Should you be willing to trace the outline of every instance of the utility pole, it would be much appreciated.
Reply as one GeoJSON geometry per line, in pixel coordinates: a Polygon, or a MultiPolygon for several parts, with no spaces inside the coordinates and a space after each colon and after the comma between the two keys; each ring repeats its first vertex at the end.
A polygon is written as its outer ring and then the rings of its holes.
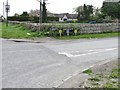
{"type": "Polygon", "coordinates": [[[46,10],[47,12],[46,6],[46,2],[45,1],[47,0],[43,0],[43,10],[42,14],[43,18],[42,16],[43,22],[44,23],[48,22],[47,21],[47,14],[46,10]]]}
{"type": "Polygon", "coordinates": [[[5,13],[4,8],[5,5],[3,1],[3,19],[4,17],[4,11],[5,13]]]}
{"type": "Polygon", "coordinates": [[[42,0],[40,0],[40,18],[39,21],[40,19],[40,24],[42,24],[42,0]]]}
{"type": "Polygon", "coordinates": [[[41,29],[42,19],[42,0],[36,0],[38,1],[40,5],[39,16],[39,31],[41,29]]]}
{"type": "Polygon", "coordinates": [[[8,14],[10,7],[10,5],[8,5],[8,0],[7,1],[5,6],[6,10],[6,27],[8,27],[8,14]]]}

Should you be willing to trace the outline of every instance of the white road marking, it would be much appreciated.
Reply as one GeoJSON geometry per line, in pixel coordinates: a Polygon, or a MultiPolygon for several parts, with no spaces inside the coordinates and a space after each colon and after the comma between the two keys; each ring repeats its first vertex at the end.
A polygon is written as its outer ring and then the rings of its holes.
{"type": "Polygon", "coordinates": [[[80,52],[82,51],[77,51],[64,52],[59,52],[59,54],[62,54],[67,56],[68,57],[77,57],[84,56],[92,54],[101,53],[102,52],[115,50],[118,48],[110,48],[106,49],[96,49],[92,50],[88,50],[86,51],[90,53],[77,54],[75,55],[71,54],[71,52],[73,53],[80,52]]]}
{"type": "Polygon", "coordinates": [[[72,75],[63,80],[64,82],[68,80],[73,77],[72,75]]]}
{"type": "Polygon", "coordinates": [[[81,71],[83,72],[89,69],[90,68],[86,68],[81,71]]]}
{"type": "Polygon", "coordinates": [[[59,52],[59,54],[61,54],[65,55],[69,57],[73,57],[74,55],[71,54],[66,52],[59,52]]]}

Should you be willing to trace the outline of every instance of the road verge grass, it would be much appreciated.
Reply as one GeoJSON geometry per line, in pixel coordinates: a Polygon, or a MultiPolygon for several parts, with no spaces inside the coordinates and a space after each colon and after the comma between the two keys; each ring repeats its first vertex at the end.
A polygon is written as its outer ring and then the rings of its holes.
{"type": "Polygon", "coordinates": [[[42,34],[39,32],[33,32],[27,29],[21,24],[13,25],[9,24],[7,28],[5,24],[6,23],[2,23],[1,25],[0,23],[0,29],[1,27],[0,32],[1,36],[0,37],[10,39],[8,38],[21,39],[33,39],[35,37],[42,37],[42,34]]]}
{"type": "Polygon", "coordinates": [[[85,73],[89,75],[92,74],[92,70],[90,69],[88,69],[82,72],[85,73]]]}
{"type": "Polygon", "coordinates": [[[2,37],[2,23],[0,23],[0,37],[2,37]]]}
{"type": "Polygon", "coordinates": [[[104,88],[106,90],[113,90],[111,89],[116,90],[120,90],[120,85],[118,84],[120,84],[118,80],[119,80],[120,76],[119,74],[120,72],[120,68],[118,64],[118,63],[117,59],[116,61],[112,61],[108,63],[104,64],[101,66],[94,67],[87,70],[82,73],[84,73],[88,74],[90,77],[84,82],[83,86],[87,88],[104,88]],[[93,73],[91,74],[88,73],[93,73]]]}

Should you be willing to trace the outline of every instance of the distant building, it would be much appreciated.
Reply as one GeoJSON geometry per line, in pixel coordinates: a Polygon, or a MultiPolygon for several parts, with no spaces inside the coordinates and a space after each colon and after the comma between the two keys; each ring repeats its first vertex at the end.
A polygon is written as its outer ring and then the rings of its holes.
{"type": "Polygon", "coordinates": [[[72,21],[76,21],[78,16],[77,14],[72,14],[66,13],[63,13],[59,14],[54,14],[55,17],[59,17],[59,22],[63,22],[68,21],[68,22],[72,21]]]}
{"type": "Polygon", "coordinates": [[[104,0],[103,4],[109,4],[110,5],[115,4],[119,2],[120,2],[120,0],[104,0]]]}
{"type": "Polygon", "coordinates": [[[103,4],[104,5],[102,6],[107,5],[111,6],[120,2],[120,0],[104,0],[103,4]]]}
{"type": "MultiPolygon", "coordinates": [[[[59,18],[59,22],[63,22],[67,21],[68,22],[72,21],[76,21],[78,16],[77,14],[71,14],[67,13],[55,14],[48,11],[47,12],[47,17],[58,17],[59,18]]],[[[30,16],[34,16],[39,17],[39,10],[35,9],[37,10],[31,10],[29,13],[30,16]]]]}
{"type": "Polygon", "coordinates": [[[119,2],[120,0],[104,0],[104,2],[119,2]]]}

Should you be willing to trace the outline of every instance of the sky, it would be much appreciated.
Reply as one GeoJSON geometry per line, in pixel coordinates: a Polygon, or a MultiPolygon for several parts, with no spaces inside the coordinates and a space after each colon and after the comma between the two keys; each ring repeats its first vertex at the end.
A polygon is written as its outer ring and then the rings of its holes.
{"type": "MultiPolygon", "coordinates": [[[[45,3],[49,3],[47,5],[48,12],[49,11],[53,13],[73,13],[73,8],[75,8],[75,7],[83,5],[83,4],[92,5],[96,7],[101,7],[104,0],[49,0],[45,3]]],[[[14,15],[16,13],[20,14],[24,11],[30,12],[31,8],[32,10],[39,9],[39,2],[36,1],[38,0],[8,0],[10,6],[10,10],[9,15],[10,16],[14,15]]],[[[3,15],[3,1],[6,5],[6,0],[0,0],[0,15],[3,15]]]]}

